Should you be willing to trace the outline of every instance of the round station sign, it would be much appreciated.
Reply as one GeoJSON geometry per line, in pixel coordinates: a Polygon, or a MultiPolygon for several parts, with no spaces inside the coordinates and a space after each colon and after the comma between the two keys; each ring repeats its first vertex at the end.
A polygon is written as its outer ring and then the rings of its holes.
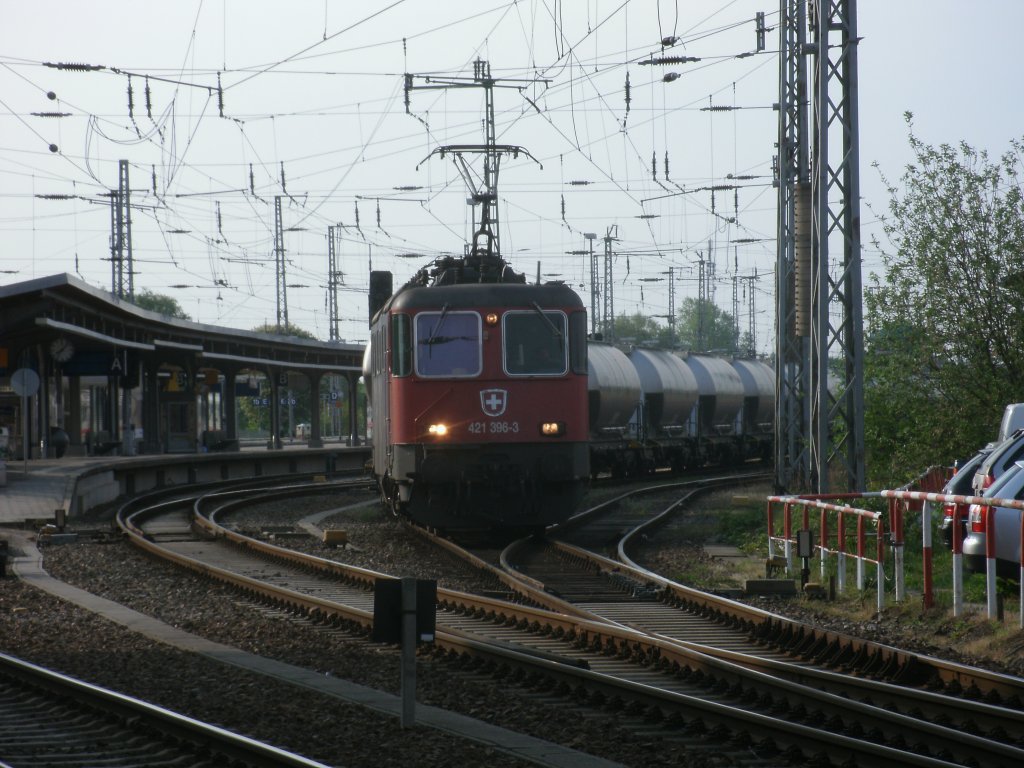
{"type": "Polygon", "coordinates": [[[29,397],[34,395],[37,391],[39,387],[40,381],[38,374],[33,370],[28,368],[21,368],[14,371],[11,377],[11,385],[17,395],[24,397],[29,397]]]}

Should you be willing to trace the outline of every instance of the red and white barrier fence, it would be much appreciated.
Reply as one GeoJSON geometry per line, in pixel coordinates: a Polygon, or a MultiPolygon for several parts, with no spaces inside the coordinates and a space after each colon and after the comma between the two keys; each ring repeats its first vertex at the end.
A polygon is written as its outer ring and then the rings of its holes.
{"type": "MultiPolygon", "coordinates": [[[[953,599],[954,616],[962,613],[963,596],[962,573],[962,543],[960,522],[967,507],[975,504],[987,507],[1001,507],[1022,510],[1020,530],[1020,625],[1024,629],[1024,500],[952,495],[914,491],[882,491],[881,495],[894,501],[925,501],[954,505],[953,532],[953,599]]],[[[995,527],[995,514],[985,514],[986,582],[986,608],[988,618],[998,618],[996,563],[997,533],[995,527]]],[[[926,574],[930,574],[932,553],[929,545],[923,551],[926,574]]],[[[925,606],[934,604],[930,581],[925,586],[925,606]]],[[[922,519],[922,529],[930,535],[931,521],[922,519]]]]}
{"type": "MultiPolygon", "coordinates": [[[[836,562],[836,585],[839,592],[845,591],[846,559],[851,556],[856,563],[857,589],[864,590],[864,566],[874,564],[877,577],[877,609],[880,613],[884,606],[884,554],[886,539],[885,514],[834,502],[884,498],[889,500],[888,509],[894,565],[894,595],[896,603],[905,600],[905,583],[903,518],[906,511],[921,510],[922,536],[923,599],[925,607],[932,607],[934,602],[931,511],[924,502],[954,505],[953,528],[953,612],[956,617],[963,613],[963,544],[961,523],[970,505],[1022,509],[1020,532],[1020,625],[1024,629],[1024,501],[971,496],[950,495],[925,491],[884,490],[879,492],[790,496],[770,496],[767,501],[768,557],[774,561],[777,547],[781,545],[788,572],[792,574],[794,551],[797,541],[793,528],[794,510],[800,510],[803,530],[810,530],[811,509],[818,511],[818,545],[821,577],[824,582],[828,559],[834,555],[836,562]],[[856,519],[855,553],[847,552],[847,524],[851,517],[856,519]],[[875,540],[875,557],[867,556],[867,529],[873,525],[875,540]],[[775,530],[780,510],[782,521],[781,535],[775,530]],[[834,528],[829,524],[834,516],[834,528]]],[[[997,618],[996,550],[997,538],[993,514],[986,514],[986,607],[988,618],[997,618]]]]}

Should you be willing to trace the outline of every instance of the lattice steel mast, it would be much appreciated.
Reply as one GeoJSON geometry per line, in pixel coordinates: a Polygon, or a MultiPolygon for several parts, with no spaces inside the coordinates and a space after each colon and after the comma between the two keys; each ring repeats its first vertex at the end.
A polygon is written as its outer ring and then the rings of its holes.
{"type": "Polygon", "coordinates": [[[127,160],[119,160],[119,184],[117,190],[111,190],[111,253],[112,275],[112,294],[119,298],[134,301],[134,273],[132,249],[130,185],[129,180],[129,165],[127,160]]]}
{"type": "Polygon", "coordinates": [[[823,493],[842,475],[849,490],[864,490],[863,357],[862,288],[860,266],[859,159],[856,10],[856,0],[781,0],[779,138],[776,180],[779,188],[779,211],[777,279],[777,335],[776,484],[784,490],[794,486],[823,493]],[[812,123],[808,130],[806,56],[810,63],[813,80],[811,105],[812,123]],[[840,137],[838,160],[830,158],[831,137],[840,137]],[[841,246],[841,260],[830,260],[830,246],[841,246]],[[830,360],[840,365],[830,380],[830,360]],[[812,34],[812,44],[806,43],[806,30],[812,34]]]}
{"type": "Polygon", "coordinates": [[[276,290],[276,329],[278,333],[286,332],[289,324],[288,319],[286,270],[285,250],[284,246],[281,201],[281,196],[275,196],[274,207],[274,242],[276,290]]]}
{"type": "Polygon", "coordinates": [[[336,226],[328,226],[328,278],[327,293],[328,315],[329,341],[335,342],[340,341],[339,326],[338,291],[343,279],[343,274],[339,266],[337,245],[339,238],[336,226]]]}

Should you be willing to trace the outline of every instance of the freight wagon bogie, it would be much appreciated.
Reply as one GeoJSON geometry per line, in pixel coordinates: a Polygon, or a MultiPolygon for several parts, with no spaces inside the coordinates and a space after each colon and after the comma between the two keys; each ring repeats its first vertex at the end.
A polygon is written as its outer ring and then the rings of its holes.
{"type": "Polygon", "coordinates": [[[410,516],[425,525],[444,530],[537,530],[565,517],[579,506],[587,485],[579,479],[587,473],[586,446],[581,444],[575,451],[568,452],[546,445],[522,444],[498,449],[488,445],[467,445],[456,449],[432,452],[417,463],[417,471],[409,475],[409,498],[405,507],[410,516]]]}

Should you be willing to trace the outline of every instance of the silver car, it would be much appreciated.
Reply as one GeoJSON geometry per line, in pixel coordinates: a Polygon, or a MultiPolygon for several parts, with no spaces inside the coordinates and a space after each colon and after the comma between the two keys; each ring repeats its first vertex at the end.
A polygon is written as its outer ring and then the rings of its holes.
{"type": "MultiPolygon", "coordinates": [[[[996,570],[998,575],[1018,579],[1020,573],[1021,537],[1021,518],[1022,510],[999,506],[970,505],[968,515],[967,536],[963,543],[964,566],[971,572],[982,573],[986,572],[986,515],[994,515],[996,570]]],[[[985,490],[984,496],[988,498],[1024,500],[1024,461],[1018,461],[1001,474],[999,478],[985,490]]]]}
{"type": "Polygon", "coordinates": [[[995,445],[976,471],[972,484],[973,495],[983,496],[992,485],[997,480],[1018,461],[1024,460],[1024,429],[1015,431],[1004,441],[995,445]]]}

